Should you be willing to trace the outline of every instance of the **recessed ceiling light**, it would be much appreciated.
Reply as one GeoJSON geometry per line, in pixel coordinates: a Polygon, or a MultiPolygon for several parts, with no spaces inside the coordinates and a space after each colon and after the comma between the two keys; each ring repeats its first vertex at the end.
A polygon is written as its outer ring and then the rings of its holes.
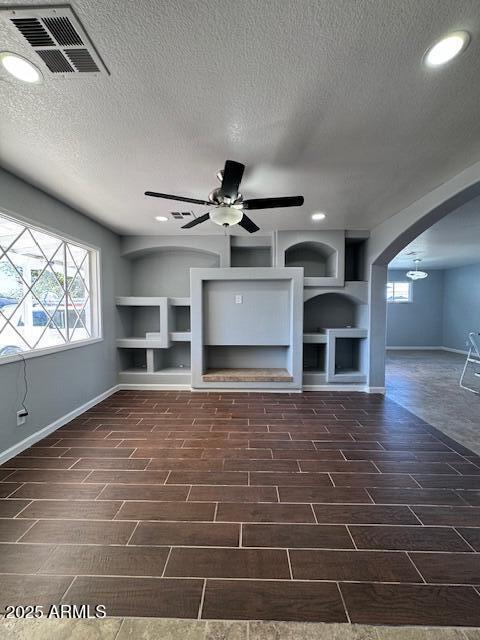
{"type": "Polygon", "coordinates": [[[318,213],[314,213],[311,215],[311,219],[314,221],[321,221],[325,219],[326,218],[326,214],[321,212],[316,212],[318,213]]]}
{"type": "Polygon", "coordinates": [[[168,218],[160,215],[155,217],[155,220],[159,222],[167,222],[168,220],[168,218]]]}
{"type": "Polygon", "coordinates": [[[461,53],[468,45],[470,41],[470,36],[468,32],[464,31],[457,31],[449,34],[437,42],[428,49],[424,57],[425,64],[430,67],[437,67],[445,64],[461,53]]]}
{"type": "Polygon", "coordinates": [[[32,63],[28,60],[17,54],[9,52],[0,52],[0,60],[5,70],[17,79],[30,84],[37,84],[42,82],[43,77],[39,69],[32,63]]]}

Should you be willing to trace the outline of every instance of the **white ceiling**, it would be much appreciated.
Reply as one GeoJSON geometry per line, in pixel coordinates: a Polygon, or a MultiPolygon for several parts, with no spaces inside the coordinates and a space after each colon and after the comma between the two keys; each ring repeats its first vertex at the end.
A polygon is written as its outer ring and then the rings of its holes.
{"type": "Polygon", "coordinates": [[[412,260],[416,257],[422,260],[420,268],[440,269],[457,267],[472,264],[480,263],[480,196],[451,213],[419,236],[411,243],[389,264],[389,268],[402,269],[411,269],[413,265],[412,260]]]}
{"type": "MultiPolygon", "coordinates": [[[[0,163],[6,168],[116,230],[127,233],[177,233],[181,222],[156,223],[152,217],[184,207],[142,196],[146,189],[203,198],[217,185],[215,174],[227,158],[248,164],[241,191],[248,197],[303,194],[306,204],[300,209],[251,213],[263,230],[319,227],[308,216],[319,209],[329,214],[321,228],[370,229],[480,158],[480,13],[478,0],[180,0],[119,2],[112,0],[75,0],[73,6],[112,74],[97,78],[47,78],[42,86],[27,86],[0,74],[0,163]],[[442,70],[427,69],[421,62],[425,49],[446,31],[466,28],[473,36],[467,52],[442,70]]],[[[0,46],[39,61],[12,26],[0,25],[0,46]]],[[[186,233],[223,233],[222,229],[207,222],[186,233]]],[[[13,0],[0,0],[0,5],[10,5],[13,0]]],[[[36,5],[30,0],[21,5],[36,5]]]]}

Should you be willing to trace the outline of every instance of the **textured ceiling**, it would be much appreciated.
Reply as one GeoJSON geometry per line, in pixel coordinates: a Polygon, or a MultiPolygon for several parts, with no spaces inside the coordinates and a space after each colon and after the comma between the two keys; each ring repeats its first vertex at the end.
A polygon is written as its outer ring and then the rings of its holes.
{"type": "MultiPolygon", "coordinates": [[[[0,73],[0,163],[6,168],[116,230],[131,233],[176,233],[181,222],[156,223],[153,216],[184,208],[142,196],[146,189],[204,198],[217,183],[214,175],[228,157],[248,165],[242,189],[246,197],[304,194],[306,204],[300,209],[251,213],[262,229],[317,228],[308,216],[319,209],[329,214],[322,228],[369,229],[480,158],[480,13],[478,0],[204,0],[138,0],[120,3],[112,0],[74,0],[74,8],[112,74],[108,77],[47,78],[42,86],[26,86],[0,73]],[[466,28],[474,37],[465,54],[443,69],[429,70],[420,62],[426,48],[447,31],[466,28]]],[[[0,47],[36,58],[11,26],[0,25],[0,47]]],[[[222,229],[207,223],[185,233],[223,233],[222,229]]]]}
{"type": "Polygon", "coordinates": [[[416,257],[422,259],[421,267],[437,269],[448,268],[480,263],[480,196],[451,213],[419,236],[402,251],[390,264],[390,268],[408,269],[412,268],[412,260],[416,257]],[[417,255],[408,255],[413,253],[417,255]]]}

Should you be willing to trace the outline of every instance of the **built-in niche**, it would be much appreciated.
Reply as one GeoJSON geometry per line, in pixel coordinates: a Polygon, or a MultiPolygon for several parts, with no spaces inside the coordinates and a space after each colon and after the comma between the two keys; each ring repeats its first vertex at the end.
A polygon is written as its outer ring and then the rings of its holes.
{"type": "Polygon", "coordinates": [[[365,255],[366,251],[366,240],[363,238],[346,238],[345,245],[345,281],[366,281],[365,270],[365,263],[366,259],[365,255]]]}
{"type": "Polygon", "coordinates": [[[146,349],[122,349],[119,352],[120,371],[147,371],[146,349]]]}
{"type": "Polygon", "coordinates": [[[193,249],[181,248],[158,248],[150,251],[133,260],[131,264],[131,287],[135,296],[190,296],[190,267],[218,267],[220,259],[218,255],[204,251],[197,251],[193,249]]]}
{"type": "Polygon", "coordinates": [[[153,352],[153,368],[154,372],[159,372],[167,370],[185,370],[185,372],[190,371],[191,361],[190,346],[190,342],[177,342],[172,344],[170,348],[166,349],[155,349],[153,352]]]}
{"type": "Polygon", "coordinates": [[[289,247],[285,252],[285,266],[290,267],[304,267],[304,278],[333,278],[337,276],[337,253],[335,249],[326,244],[318,242],[302,242],[289,247]]]}
{"type": "Polygon", "coordinates": [[[205,348],[205,369],[221,369],[254,368],[286,368],[288,360],[288,347],[284,346],[232,345],[226,346],[209,346],[205,348]]]}
{"type": "Polygon", "coordinates": [[[335,374],[358,373],[361,368],[361,355],[360,351],[361,339],[357,338],[341,338],[337,337],[335,340],[335,374]]]}
{"type": "Polygon", "coordinates": [[[324,293],[308,300],[304,303],[304,333],[318,333],[328,328],[347,328],[359,326],[361,313],[359,308],[361,305],[356,304],[352,299],[340,293],[324,293]]]}
{"type": "Polygon", "coordinates": [[[170,331],[179,332],[190,332],[190,306],[171,306],[173,317],[173,326],[170,331]]]}
{"type": "Polygon", "coordinates": [[[267,246],[231,246],[231,267],[271,267],[272,263],[271,247],[267,246]]]}
{"type": "Polygon", "coordinates": [[[304,343],[303,348],[303,371],[311,373],[324,373],[326,369],[326,343],[304,343]]]}

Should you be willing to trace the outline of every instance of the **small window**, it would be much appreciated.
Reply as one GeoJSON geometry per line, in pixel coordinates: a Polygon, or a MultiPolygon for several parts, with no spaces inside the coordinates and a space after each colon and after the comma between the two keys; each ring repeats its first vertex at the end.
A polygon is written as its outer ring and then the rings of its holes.
{"type": "Polygon", "coordinates": [[[399,303],[412,302],[412,282],[387,282],[386,296],[387,302],[395,303],[399,303]]]}
{"type": "Polygon", "coordinates": [[[52,349],[97,338],[100,334],[100,324],[97,280],[98,276],[98,250],[84,246],[0,214],[0,363],[4,357],[46,349],[52,349]]]}

